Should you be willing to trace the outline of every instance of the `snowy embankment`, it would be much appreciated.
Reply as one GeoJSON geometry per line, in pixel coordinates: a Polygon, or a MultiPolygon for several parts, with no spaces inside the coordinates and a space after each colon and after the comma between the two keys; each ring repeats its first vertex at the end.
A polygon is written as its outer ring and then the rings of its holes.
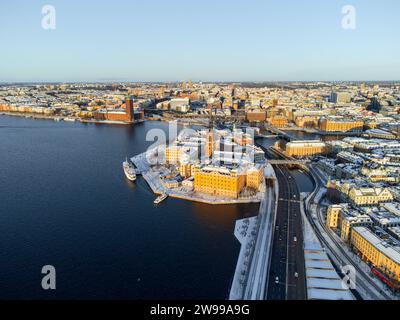
{"type": "Polygon", "coordinates": [[[241,244],[241,248],[238,259],[229,297],[229,300],[261,300],[265,299],[266,284],[268,283],[269,269],[272,250],[272,242],[277,210],[277,200],[279,192],[279,188],[273,168],[268,164],[265,171],[265,177],[271,179],[276,179],[272,188],[268,188],[261,203],[258,217],[246,223],[246,219],[237,221],[235,229],[235,235],[241,244]],[[243,228],[245,229],[252,231],[243,233],[243,228]]]}
{"type": "Polygon", "coordinates": [[[229,300],[239,300],[243,298],[244,285],[246,281],[247,271],[250,264],[251,252],[254,247],[255,242],[257,233],[257,223],[258,217],[254,217],[250,218],[236,221],[235,228],[235,237],[240,241],[241,247],[230,292],[229,300]]]}

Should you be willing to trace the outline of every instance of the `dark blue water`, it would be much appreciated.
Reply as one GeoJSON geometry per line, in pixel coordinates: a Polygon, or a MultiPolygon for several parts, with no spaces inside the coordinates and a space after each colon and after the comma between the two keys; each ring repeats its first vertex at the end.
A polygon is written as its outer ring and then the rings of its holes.
{"type": "Polygon", "coordinates": [[[122,172],[121,163],[127,155],[133,155],[143,152],[152,142],[145,142],[146,132],[154,127],[166,130],[167,125],[159,122],[148,122],[134,127],[70,123],[0,116],[0,298],[103,299],[171,299],[175,298],[194,299],[225,299],[228,294],[240,246],[233,235],[234,224],[236,219],[257,214],[258,205],[224,206],[218,207],[171,199],[167,200],[157,207],[152,204],[155,197],[141,177],[134,185],[126,180],[122,172]],[[57,272],[57,290],[45,292],[41,287],[41,268],[45,265],[54,265],[57,272]]]}

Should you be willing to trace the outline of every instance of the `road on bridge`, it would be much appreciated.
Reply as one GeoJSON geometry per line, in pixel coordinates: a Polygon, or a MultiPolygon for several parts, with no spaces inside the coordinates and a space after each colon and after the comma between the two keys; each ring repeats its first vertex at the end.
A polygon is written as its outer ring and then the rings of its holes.
{"type": "MultiPolygon", "coordinates": [[[[306,293],[306,285],[305,266],[303,242],[302,219],[300,209],[300,196],[296,181],[285,165],[274,165],[275,171],[279,185],[279,200],[273,242],[272,254],[267,295],[267,300],[304,300],[307,298],[306,293]]],[[[277,155],[263,148],[268,159],[280,159],[277,155]]]]}

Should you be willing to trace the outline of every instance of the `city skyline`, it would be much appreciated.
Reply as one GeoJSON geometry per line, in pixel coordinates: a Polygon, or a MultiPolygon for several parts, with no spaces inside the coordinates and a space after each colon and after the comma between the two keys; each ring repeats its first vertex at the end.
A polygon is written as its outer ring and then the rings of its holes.
{"type": "Polygon", "coordinates": [[[56,9],[56,30],[46,30],[42,28],[42,8],[46,3],[41,1],[0,3],[0,39],[4,45],[0,66],[2,83],[17,82],[170,82],[186,80],[209,82],[217,82],[366,81],[397,81],[400,70],[400,63],[397,55],[400,45],[395,41],[400,25],[395,15],[400,6],[396,1],[371,2],[353,1],[332,1],[327,4],[312,0],[304,3],[293,3],[289,1],[255,1],[232,4],[226,1],[215,3],[206,0],[201,5],[176,0],[165,3],[160,1],[138,2],[115,1],[111,4],[88,1],[84,3],[59,1],[48,3],[56,9]],[[356,9],[356,23],[354,31],[342,28],[342,8],[350,4],[356,9]]]}

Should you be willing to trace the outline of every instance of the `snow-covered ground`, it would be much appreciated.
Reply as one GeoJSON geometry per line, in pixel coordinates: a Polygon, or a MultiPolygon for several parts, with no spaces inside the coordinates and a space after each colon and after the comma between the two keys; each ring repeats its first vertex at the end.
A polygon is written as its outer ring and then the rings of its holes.
{"type": "Polygon", "coordinates": [[[242,224],[247,222],[240,221],[236,224],[235,231],[235,235],[241,243],[241,248],[229,297],[230,300],[263,300],[265,297],[265,287],[268,281],[270,259],[272,247],[271,245],[273,233],[275,212],[275,206],[276,200],[274,188],[268,188],[262,201],[260,207],[260,212],[251,230],[250,234],[245,231],[246,225],[242,224]]]}
{"type": "Polygon", "coordinates": [[[243,298],[244,285],[246,280],[252,254],[254,247],[257,234],[257,225],[258,217],[254,217],[250,218],[236,221],[235,228],[235,236],[239,241],[241,245],[239,256],[236,267],[231,289],[229,299],[232,300],[239,300],[243,298]]]}

